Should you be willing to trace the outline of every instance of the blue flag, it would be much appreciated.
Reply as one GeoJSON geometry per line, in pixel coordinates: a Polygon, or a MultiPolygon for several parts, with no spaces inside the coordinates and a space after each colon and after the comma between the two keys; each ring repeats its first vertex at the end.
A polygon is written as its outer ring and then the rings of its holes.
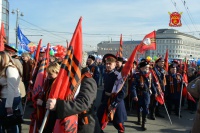
{"type": "Polygon", "coordinates": [[[18,38],[20,41],[20,43],[28,45],[30,42],[30,40],[24,35],[19,27],[19,25],[17,31],[18,38]]]}
{"type": "Polygon", "coordinates": [[[30,43],[30,40],[24,35],[18,25],[17,32],[18,38],[20,42],[22,48],[26,50],[26,51],[30,51],[30,50],[27,45],[30,43]]]}

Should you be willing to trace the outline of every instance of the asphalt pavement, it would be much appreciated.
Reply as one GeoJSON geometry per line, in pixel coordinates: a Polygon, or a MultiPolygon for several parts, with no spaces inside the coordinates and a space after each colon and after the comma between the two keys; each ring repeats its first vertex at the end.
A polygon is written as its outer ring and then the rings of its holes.
{"type": "MultiPolygon", "coordinates": [[[[137,120],[136,114],[134,110],[130,111],[127,111],[128,116],[128,120],[125,123],[125,132],[128,133],[139,133],[143,132],[150,133],[189,133],[193,123],[193,119],[195,115],[196,114],[192,113],[188,110],[187,109],[187,104],[184,104],[186,105],[182,107],[181,115],[183,116],[180,118],[178,117],[174,114],[170,115],[171,120],[172,122],[172,126],[170,123],[168,118],[164,107],[161,108],[161,113],[166,117],[164,118],[156,118],[156,120],[153,120],[147,119],[147,121],[146,125],[147,129],[146,131],[142,131],[140,126],[136,124],[137,120]]],[[[30,107],[31,103],[29,102],[26,107],[24,118],[25,123],[22,126],[22,133],[27,133],[29,132],[30,118],[30,114],[32,113],[33,109],[34,108],[30,107]]],[[[110,122],[104,130],[105,133],[117,133],[117,131],[112,124],[110,122]]],[[[102,94],[102,91],[101,86],[98,90],[97,96],[96,103],[95,103],[97,107],[98,108],[102,94]]]]}

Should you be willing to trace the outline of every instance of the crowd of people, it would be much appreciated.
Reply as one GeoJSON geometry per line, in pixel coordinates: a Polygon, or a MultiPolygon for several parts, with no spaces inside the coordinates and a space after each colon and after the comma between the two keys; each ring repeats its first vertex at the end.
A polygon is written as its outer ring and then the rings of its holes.
{"type": "MultiPolygon", "coordinates": [[[[95,56],[91,55],[87,56],[87,61],[82,64],[80,91],[73,100],[65,100],[49,98],[49,94],[53,83],[58,75],[61,67],[62,60],[51,55],[49,62],[49,66],[46,68],[47,72],[47,77],[44,84],[43,89],[36,97],[36,107],[40,110],[41,116],[38,127],[41,126],[46,109],[50,110],[49,116],[43,131],[43,133],[52,133],[57,119],[63,119],[66,117],[71,116],[78,117],[78,127],[77,132],[82,133],[102,133],[105,126],[104,119],[105,110],[109,116],[107,121],[112,122],[118,133],[125,133],[125,128],[124,123],[127,119],[127,114],[130,110],[134,109],[137,115],[137,124],[140,125],[142,130],[147,130],[146,123],[148,117],[152,120],[156,120],[156,116],[165,119],[165,115],[159,110],[163,109],[163,103],[158,102],[157,97],[162,95],[163,100],[166,105],[168,114],[171,115],[176,115],[177,117],[181,117],[180,110],[181,105],[188,104],[188,109],[193,113],[197,110],[197,119],[199,119],[200,112],[197,106],[199,96],[198,85],[200,81],[198,77],[198,69],[187,64],[187,71],[185,72],[184,65],[180,64],[177,60],[173,60],[167,70],[163,59],[161,56],[154,62],[144,59],[138,61],[134,60],[133,65],[121,90],[113,97],[112,90],[114,85],[120,72],[123,70],[123,67],[127,60],[121,57],[117,57],[112,54],[106,54],[101,61],[96,61],[95,56]],[[194,89],[189,89],[196,85],[197,91],[191,93],[195,101],[188,100],[182,96],[183,87],[188,84],[188,92],[194,89]],[[101,98],[101,103],[98,109],[95,105],[95,101],[97,97],[97,88],[102,86],[103,90],[101,98]],[[188,83],[184,82],[183,75],[186,73],[188,77],[188,83]]],[[[17,50],[5,44],[5,51],[0,51],[0,119],[0,133],[21,133],[21,124],[23,121],[24,110],[23,108],[26,103],[26,99],[30,100],[31,98],[30,88],[34,85],[40,64],[45,55],[44,51],[40,51],[38,64],[36,64],[34,59],[32,59],[29,53],[23,53],[20,58],[16,55],[17,50]],[[15,122],[9,122],[16,118],[8,118],[16,114],[15,112],[20,112],[19,119],[15,122]],[[36,69],[33,68],[37,65],[36,69]]],[[[191,133],[197,133],[198,131],[199,120],[196,120],[191,133]]],[[[34,129],[37,133],[40,129],[34,129]]]]}

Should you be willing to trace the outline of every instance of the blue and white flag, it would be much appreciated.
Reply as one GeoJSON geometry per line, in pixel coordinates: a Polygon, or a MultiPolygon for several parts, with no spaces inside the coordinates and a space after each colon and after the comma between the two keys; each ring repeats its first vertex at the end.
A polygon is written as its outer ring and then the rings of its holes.
{"type": "Polygon", "coordinates": [[[28,45],[31,41],[24,35],[19,27],[19,25],[17,31],[18,38],[20,41],[20,43],[28,45]]]}
{"type": "Polygon", "coordinates": [[[29,51],[30,51],[30,50],[27,45],[31,42],[28,38],[24,35],[18,25],[17,31],[17,35],[21,45],[22,46],[24,50],[29,51]]]}

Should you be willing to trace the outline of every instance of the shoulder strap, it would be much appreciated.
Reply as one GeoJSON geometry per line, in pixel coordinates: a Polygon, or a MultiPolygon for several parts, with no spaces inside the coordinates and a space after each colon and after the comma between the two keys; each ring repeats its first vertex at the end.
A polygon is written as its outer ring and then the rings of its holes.
{"type": "Polygon", "coordinates": [[[10,66],[11,67],[15,67],[12,65],[8,65],[7,67],[6,65],[5,72],[5,78],[7,78],[6,73],[8,67],[10,66]]]}

